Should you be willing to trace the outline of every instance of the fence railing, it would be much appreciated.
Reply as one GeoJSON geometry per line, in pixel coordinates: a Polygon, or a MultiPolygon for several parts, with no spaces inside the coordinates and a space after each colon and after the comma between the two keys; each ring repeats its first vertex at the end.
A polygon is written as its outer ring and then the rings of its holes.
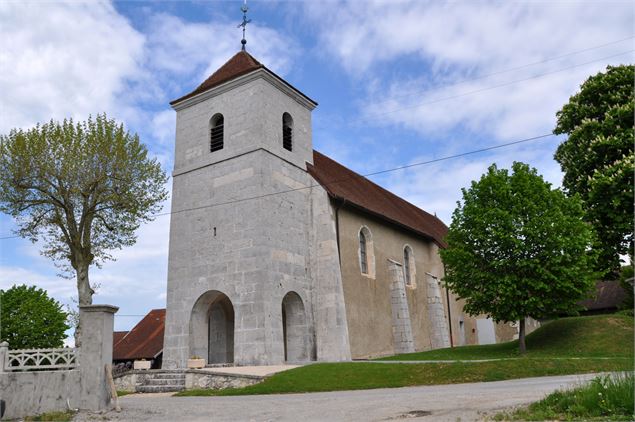
{"type": "Polygon", "coordinates": [[[31,370],[64,369],[72,369],[79,366],[78,357],[79,349],[75,348],[53,348],[49,349],[25,349],[7,350],[3,369],[6,371],[31,370]]]}

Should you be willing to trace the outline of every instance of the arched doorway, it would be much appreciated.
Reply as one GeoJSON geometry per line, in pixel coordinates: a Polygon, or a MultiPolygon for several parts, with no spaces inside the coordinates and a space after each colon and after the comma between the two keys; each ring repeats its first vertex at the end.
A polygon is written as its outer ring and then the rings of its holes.
{"type": "Polygon", "coordinates": [[[208,291],[199,297],[193,307],[190,323],[190,355],[205,358],[208,364],[234,363],[234,310],[230,298],[218,291],[208,291]]]}
{"type": "Polygon", "coordinates": [[[284,297],[282,303],[282,321],[284,348],[284,360],[290,362],[296,362],[307,361],[309,357],[308,352],[308,330],[304,306],[302,300],[298,294],[294,292],[289,292],[284,297]]]}
{"type": "Polygon", "coordinates": [[[208,323],[208,363],[212,364],[219,363],[233,363],[234,341],[234,314],[232,305],[227,295],[222,298],[214,302],[209,308],[208,323]]]}

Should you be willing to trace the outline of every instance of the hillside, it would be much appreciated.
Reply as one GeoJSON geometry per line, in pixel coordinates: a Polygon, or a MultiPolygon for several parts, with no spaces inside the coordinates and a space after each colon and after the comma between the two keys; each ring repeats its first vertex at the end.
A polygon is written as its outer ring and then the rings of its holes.
{"type": "MultiPolygon", "coordinates": [[[[632,316],[614,315],[603,315],[563,318],[549,322],[527,336],[526,340],[527,348],[526,358],[539,357],[632,357],[634,353],[633,343],[634,339],[633,334],[634,325],[632,316]]],[[[441,349],[431,351],[387,357],[379,360],[450,360],[454,359],[463,360],[505,358],[519,357],[518,348],[518,340],[507,343],[477,346],[469,346],[441,349]]]]}

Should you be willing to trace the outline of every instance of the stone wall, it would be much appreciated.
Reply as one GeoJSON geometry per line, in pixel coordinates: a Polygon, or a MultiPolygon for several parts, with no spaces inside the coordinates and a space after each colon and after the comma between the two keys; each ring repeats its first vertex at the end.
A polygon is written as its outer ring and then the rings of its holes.
{"type": "Polygon", "coordinates": [[[259,383],[264,379],[264,377],[245,375],[214,373],[202,370],[188,370],[186,373],[186,389],[210,389],[219,390],[229,388],[240,388],[259,383]]]}
{"type": "Polygon", "coordinates": [[[13,371],[10,366],[5,367],[7,350],[6,342],[0,345],[0,399],[5,401],[6,408],[5,419],[13,419],[53,411],[72,409],[102,410],[110,407],[110,397],[104,365],[112,363],[113,333],[113,316],[118,308],[108,305],[91,305],[79,307],[83,333],[76,369],[47,370],[45,363],[27,370],[13,371]]]}
{"type": "Polygon", "coordinates": [[[189,369],[184,371],[179,370],[175,371],[157,370],[134,370],[118,376],[114,378],[117,391],[135,392],[139,392],[143,386],[148,384],[148,381],[154,378],[160,378],[163,374],[178,373],[184,373],[185,377],[185,389],[213,389],[238,388],[243,387],[261,382],[264,378],[259,376],[216,373],[212,373],[206,370],[189,369]]]}
{"type": "Polygon", "coordinates": [[[0,399],[4,400],[6,405],[6,412],[3,419],[15,419],[30,415],[35,415],[47,412],[64,410],[69,408],[81,408],[81,397],[80,370],[61,370],[59,371],[17,372],[0,373],[0,399]]]}

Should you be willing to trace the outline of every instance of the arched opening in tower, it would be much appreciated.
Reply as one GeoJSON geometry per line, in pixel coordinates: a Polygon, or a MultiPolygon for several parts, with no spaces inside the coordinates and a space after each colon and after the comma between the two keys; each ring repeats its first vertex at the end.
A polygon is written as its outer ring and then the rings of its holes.
{"type": "Polygon", "coordinates": [[[308,348],[309,344],[309,335],[304,305],[302,300],[296,292],[289,292],[284,297],[282,303],[282,321],[284,348],[284,360],[288,362],[300,362],[309,360],[308,348]]]}
{"type": "Polygon", "coordinates": [[[225,364],[234,362],[234,323],[235,317],[233,305],[229,297],[220,291],[210,290],[201,295],[194,304],[191,314],[189,340],[191,357],[205,358],[208,364],[225,364]]]}

